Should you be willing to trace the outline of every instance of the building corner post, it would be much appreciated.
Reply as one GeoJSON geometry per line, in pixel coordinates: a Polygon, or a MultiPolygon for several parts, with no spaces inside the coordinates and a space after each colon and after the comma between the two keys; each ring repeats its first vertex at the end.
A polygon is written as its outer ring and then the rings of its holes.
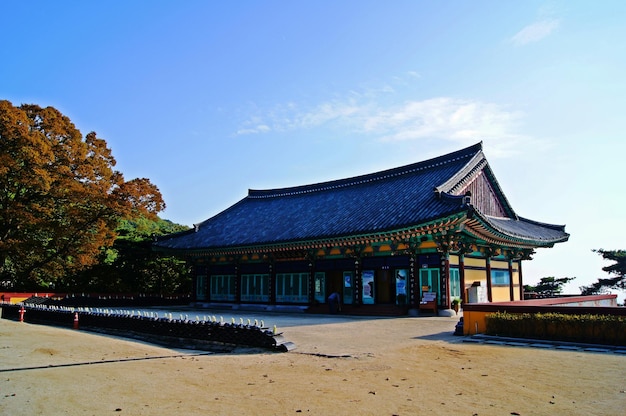
{"type": "Polygon", "coordinates": [[[509,291],[510,301],[514,301],[515,300],[514,295],[514,291],[513,270],[513,260],[509,256],[508,261],[509,282],[509,291]]]}
{"type": "Polygon", "coordinates": [[[460,288],[461,294],[460,295],[462,304],[466,303],[467,301],[465,285],[465,255],[463,252],[459,253],[459,270],[460,284],[460,288]]]}
{"type": "Polygon", "coordinates": [[[491,260],[490,253],[486,253],[486,259],[485,257],[486,267],[487,291],[488,301],[488,302],[492,302],[492,288],[491,267],[491,260]]]}
{"type": "Polygon", "coordinates": [[[443,254],[442,258],[443,258],[442,264],[443,266],[443,273],[442,280],[444,292],[443,305],[445,309],[451,309],[450,288],[450,262],[449,255],[450,255],[447,249],[443,254]]]}
{"type": "Polygon", "coordinates": [[[362,256],[356,256],[354,264],[355,266],[355,275],[353,284],[354,288],[353,298],[353,302],[355,306],[360,306],[362,302],[361,303],[362,283],[361,271],[362,265],[362,256]]]}

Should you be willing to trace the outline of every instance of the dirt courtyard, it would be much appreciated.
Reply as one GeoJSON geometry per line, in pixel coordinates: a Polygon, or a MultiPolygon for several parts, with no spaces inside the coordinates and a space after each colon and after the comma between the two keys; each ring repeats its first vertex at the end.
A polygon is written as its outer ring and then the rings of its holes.
{"type": "Polygon", "coordinates": [[[233,354],[208,354],[198,351],[176,350],[88,332],[22,323],[0,319],[0,415],[278,415],[540,415],[620,415],[626,413],[626,355],[472,344],[452,335],[457,318],[404,318],[367,319],[281,328],[286,339],[295,343],[297,348],[287,353],[274,353],[244,349],[233,354]]]}

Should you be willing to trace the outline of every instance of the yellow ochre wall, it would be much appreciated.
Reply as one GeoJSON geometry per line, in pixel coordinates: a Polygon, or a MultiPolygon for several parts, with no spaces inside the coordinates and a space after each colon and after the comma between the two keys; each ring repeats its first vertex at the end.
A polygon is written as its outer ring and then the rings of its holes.
{"type": "Polygon", "coordinates": [[[504,269],[508,270],[508,262],[506,261],[498,261],[492,260],[491,263],[491,268],[496,269],[504,269]]]}
{"type": "MultiPolygon", "coordinates": [[[[465,271],[465,290],[467,296],[467,290],[471,287],[474,282],[480,282],[480,285],[487,290],[486,260],[479,258],[466,258],[464,259],[465,271]],[[469,269],[469,267],[480,267],[480,269],[469,269]]],[[[498,286],[492,285],[492,302],[510,301],[510,290],[509,285],[498,286]]],[[[520,300],[520,286],[519,263],[514,261],[513,266],[513,272],[510,279],[513,283],[513,288],[514,300],[520,300]]],[[[501,269],[508,270],[508,261],[491,260],[491,269],[501,269]]],[[[451,264],[459,264],[457,263],[452,263],[453,256],[450,257],[451,264]]],[[[458,258],[454,256],[456,261],[458,262],[458,258]]]]}
{"type": "Polygon", "coordinates": [[[492,301],[495,302],[509,301],[510,297],[509,286],[507,285],[505,286],[495,285],[493,286],[492,287],[492,301]]]}
{"type": "MultiPolygon", "coordinates": [[[[492,286],[492,302],[510,301],[510,293],[509,284],[501,286],[492,286]]],[[[519,262],[513,262],[513,272],[510,277],[513,284],[513,293],[514,297],[513,300],[520,300],[519,262]]],[[[503,269],[508,270],[508,261],[492,261],[491,264],[492,269],[503,269]]]]}
{"type": "Polygon", "coordinates": [[[465,271],[465,291],[466,301],[468,298],[468,290],[474,282],[480,282],[480,285],[486,289],[487,285],[485,268],[486,264],[484,259],[470,258],[465,257],[464,261],[465,271]],[[474,269],[468,269],[468,267],[480,267],[480,270],[474,269]]]}
{"type": "Polygon", "coordinates": [[[465,257],[464,262],[465,266],[468,267],[480,267],[485,268],[486,264],[485,259],[479,258],[473,258],[465,257]]]}
{"type": "Polygon", "coordinates": [[[464,329],[464,335],[472,335],[480,333],[484,333],[486,330],[486,324],[485,317],[489,314],[494,312],[470,311],[463,311],[464,329]]]}

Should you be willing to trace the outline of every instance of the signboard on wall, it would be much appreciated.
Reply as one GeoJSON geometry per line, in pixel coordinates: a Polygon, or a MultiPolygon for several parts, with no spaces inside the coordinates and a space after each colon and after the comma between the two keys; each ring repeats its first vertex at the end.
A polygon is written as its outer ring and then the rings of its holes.
{"type": "Polygon", "coordinates": [[[405,305],[407,302],[407,282],[408,270],[404,269],[397,269],[395,278],[396,282],[396,304],[401,305],[405,305]]]}
{"type": "Polygon", "coordinates": [[[364,270],[362,273],[362,300],[363,304],[374,304],[374,270],[364,270]]]}

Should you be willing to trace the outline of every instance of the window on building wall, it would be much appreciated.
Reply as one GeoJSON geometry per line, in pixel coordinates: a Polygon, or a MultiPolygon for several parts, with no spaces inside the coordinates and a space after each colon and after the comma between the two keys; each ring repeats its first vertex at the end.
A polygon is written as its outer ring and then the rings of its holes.
{"type": "Polygon", "coordinates": [[[276,301],[284,303],[304,303],[308,302],[308,291],[309,273],[284,273],[276,275],[276,301]]]}
{"type": "Polygon", "coordinates": [[[314,279],[314,296],[316,301],[320,303],[326,303],[326,278],[324,272],[316,272],[314,279]]]}
{"type": "Polygon", "coordinates": [[[396,287],[396,304],[402,306],[406,305],[407,301],[407,295],[408,269],[397,269],[395,273],[396,287]]]}
{"type": "Polygon", "coordinates": [[[254,275],[254,274],[241,275],[241,301],[260,302],[269,302],[269,275],[265,274],[254,275]]]}
{"type": "Polygon", "coordinates": [[[353,272],[349,271],[343,271],[343,282],[344,286],[343,291],[343,304],[353,304],[353,272]]]}
{"type": "Polygon", "coordinates": [[[424,292],[436,292],[436,298],[438,305],[441,301],[442,297],[440,281],[440,269],[432,268],[421,268],[419,272],[420,293],[419,296],[421,300],[424,292]]]}
{"type": "Polygon", "coordinates": [[[235,283],[236,275],[212,275],[210,283],[210,292],[211,300],[220,301],[235,301],[236,299],[235,283]]]}
{"type": "Polygon", "coordinates": [[[492,285],[509,285],[510,283],[510,279],[509,272],[504,270],[492,270],[491,273],[491,281],[492,285]]]}
{"type": "Polygon", "coordinates": [[[374,278],[375,274],[373,270],[364,270],[361,275],[362,295],[362,300],[363,304],[374,304],[375,302],[374,283],[375,285],[374,278]]]}
{"type": "Polygon", "coordinates": [[[206,299],[207,287],[207,277],[204,275],[199,275],[197,276],[196,287],[196,299],[199,300],[204,300],[206,299]]]}
{"type": "Polygon", "coordinates": [[[450,295],[452,299],[461,297],[460,276],[459,269],[455,268],[450,268],[450,295]]]}

